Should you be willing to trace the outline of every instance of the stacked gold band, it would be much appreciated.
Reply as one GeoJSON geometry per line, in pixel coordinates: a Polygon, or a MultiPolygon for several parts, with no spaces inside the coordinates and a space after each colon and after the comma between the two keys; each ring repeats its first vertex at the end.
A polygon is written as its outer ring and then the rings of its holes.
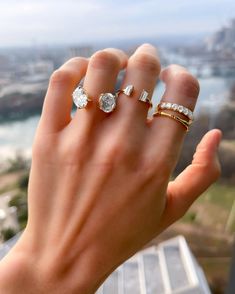
{"type": "Polygon", "coordinates": [[[153,115],[155,116],[160,115],[158,116],[163,116],[173,119],[178,122],[184,126],[187,132],[189,131],[190,123],[187,121],[175,115],[171,114],[161,111],[157,110],[153,115]]]}

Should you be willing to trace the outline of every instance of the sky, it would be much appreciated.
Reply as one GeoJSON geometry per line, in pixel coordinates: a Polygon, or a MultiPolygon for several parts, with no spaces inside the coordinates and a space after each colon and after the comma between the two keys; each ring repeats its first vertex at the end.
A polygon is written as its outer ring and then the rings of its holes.
{"type": "Polygon", "coordinates": [[[72,43],[93,43],[98,41],[119,40],[128,40],[141,37],[150,38],[161,36],[168,36],[206,34],[210,34],[228,23],[229,20],[235,17],[235,0],[141,0],[122,0],[114,1],[106,0],[46,0],[0,0],[0,46],[16,46],[29,45],[34,43],[51,45],[55,44],[72,43]]]}

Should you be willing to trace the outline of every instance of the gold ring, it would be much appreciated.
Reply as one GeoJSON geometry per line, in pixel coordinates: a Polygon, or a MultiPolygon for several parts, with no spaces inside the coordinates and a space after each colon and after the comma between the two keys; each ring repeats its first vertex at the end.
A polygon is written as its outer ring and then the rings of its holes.
{"type": "Polygon", "coordinates": [[[149,93],[145,90],[143,90],[138,100],[145,103],[149,104],[149,107],[152,108],[152,106],[153,106],[150,98],[149,97],[149,93]]]}
{"type": "Polygon", "coordinates": [[[129,97],[131,96],[134,90],[134,86],[133,85],[129,85],[127,86],[123,89],[119,89],[116,93],[117,97],[118,96],[122,93],[128,96],[129,97]]]}
{"type": "Polygon", "coordinates": [[[89,101],[91,101],[91,100],[88,96],[88,95],[85,90],[82,86],[78,86],[74,91],[72,94],[73,101],[75,105],[76,105],[78,109],[82,109],[86,107],[89,101]]]}
{"type": "Polygon", "coordinates": [[[190,109],[183,106],[175,103],[165,102],[161,102],[157,105],[156,109],[159,110],[171,110],[175,112],[177,112],[183,115],[189,119],[189,123],[192,123],[194,119],[193,117],[193,113],[190,109]]]}
{"type": "Polygon", "coordinates": [[[158,116],[156,115],[163,116],[173,119],[178,122],[185,127],[185,128],[188,133],[189,129],[190,123],[187,121],[175,115],[171,114],[161,111],[157,110],[153,115],[154,116],[158,116]]]}

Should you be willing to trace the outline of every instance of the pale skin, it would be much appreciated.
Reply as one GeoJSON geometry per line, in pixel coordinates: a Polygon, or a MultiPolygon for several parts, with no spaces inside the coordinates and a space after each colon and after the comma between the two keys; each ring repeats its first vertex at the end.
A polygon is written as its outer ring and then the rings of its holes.
{"type": "Polygon", "coordinates": [[[180,123],[165,117],[156,117],[147,121],[148,105],[137,100],[143,89],[152,94],[159,75],[167,87],[162,100],[181,104],[193,110],[199,93],[198,81],[184,68],[174,65],[162,71],[155,49],[152,45],[144,44],[128,59],[122,51],[115,49],[108,49],[95,53],[90,59],[76,58],[67,62],[52,75],[33,147],[32,163],[28,193],[29,209],[29,220],[25,231],[15,247],[0,264],[0,293],[13,294],[13,293],[88,294],[94,293],[107,276],[119,265],[184,214],[196,198],[212,184],[220,176],[220,167],[217,157],[217,148],[221,139],[221,132],[217,130],[209,131],[202,139],[198,146],[192,162],[174,181],[168,181],[177,162],[186,132],[180,123]],[[132,97],[120,95],[117,109],[111,114],[107,115],[97,108],[96,101],[101,93],[114,91],[117,75],[125,67],[126,73],[122,87],[132,84],[136,88],[132,97]],[[83,77],[85,90],[93,100],[86,109],[78,110],[73,118],[71,118],[72,99],[71,94],[83,77]]]}

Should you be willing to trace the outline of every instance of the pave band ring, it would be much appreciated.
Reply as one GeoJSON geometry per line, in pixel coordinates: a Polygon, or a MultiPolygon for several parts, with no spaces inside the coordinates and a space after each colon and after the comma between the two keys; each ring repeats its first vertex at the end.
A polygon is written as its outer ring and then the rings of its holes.
{"type": "Polygon", "coordinates": [[[189,124],[192,123],[193,119],[193,112],[189,109],[181,105],[174,103],[166,102],[162,102],[157,105],[156,110],[171,110],[179,113],[183,115],[189,119],[189,124]]]}
{"type": "Polygon", "coordinates": [[[150,98],[149,97],[149,93],[145,90],[143,88],[143,90],[138,100],[145,103],[148,103],[150,108],[152,107],[152,103],[150,98]]]}
{"type": "Polygon", "coordinates": [[[72,94],[73,101],[75,105],[76,105],[78,109],[82,109],[86,107],[89,101],[91,101],[91,100],[88,96],[86,92],[82,86],[78,86],[74,91],[72,94]]]}
{"type": "Polygon", "coordinates": [[[182,125],[183,125],[187,132],[189,131],[190,123],[187,121],[175,115],[171,114],[158,110],[152,115],[155,116],[163,116],[167,117],[171,119],[173,119],[178,122],[182,125]]]}

